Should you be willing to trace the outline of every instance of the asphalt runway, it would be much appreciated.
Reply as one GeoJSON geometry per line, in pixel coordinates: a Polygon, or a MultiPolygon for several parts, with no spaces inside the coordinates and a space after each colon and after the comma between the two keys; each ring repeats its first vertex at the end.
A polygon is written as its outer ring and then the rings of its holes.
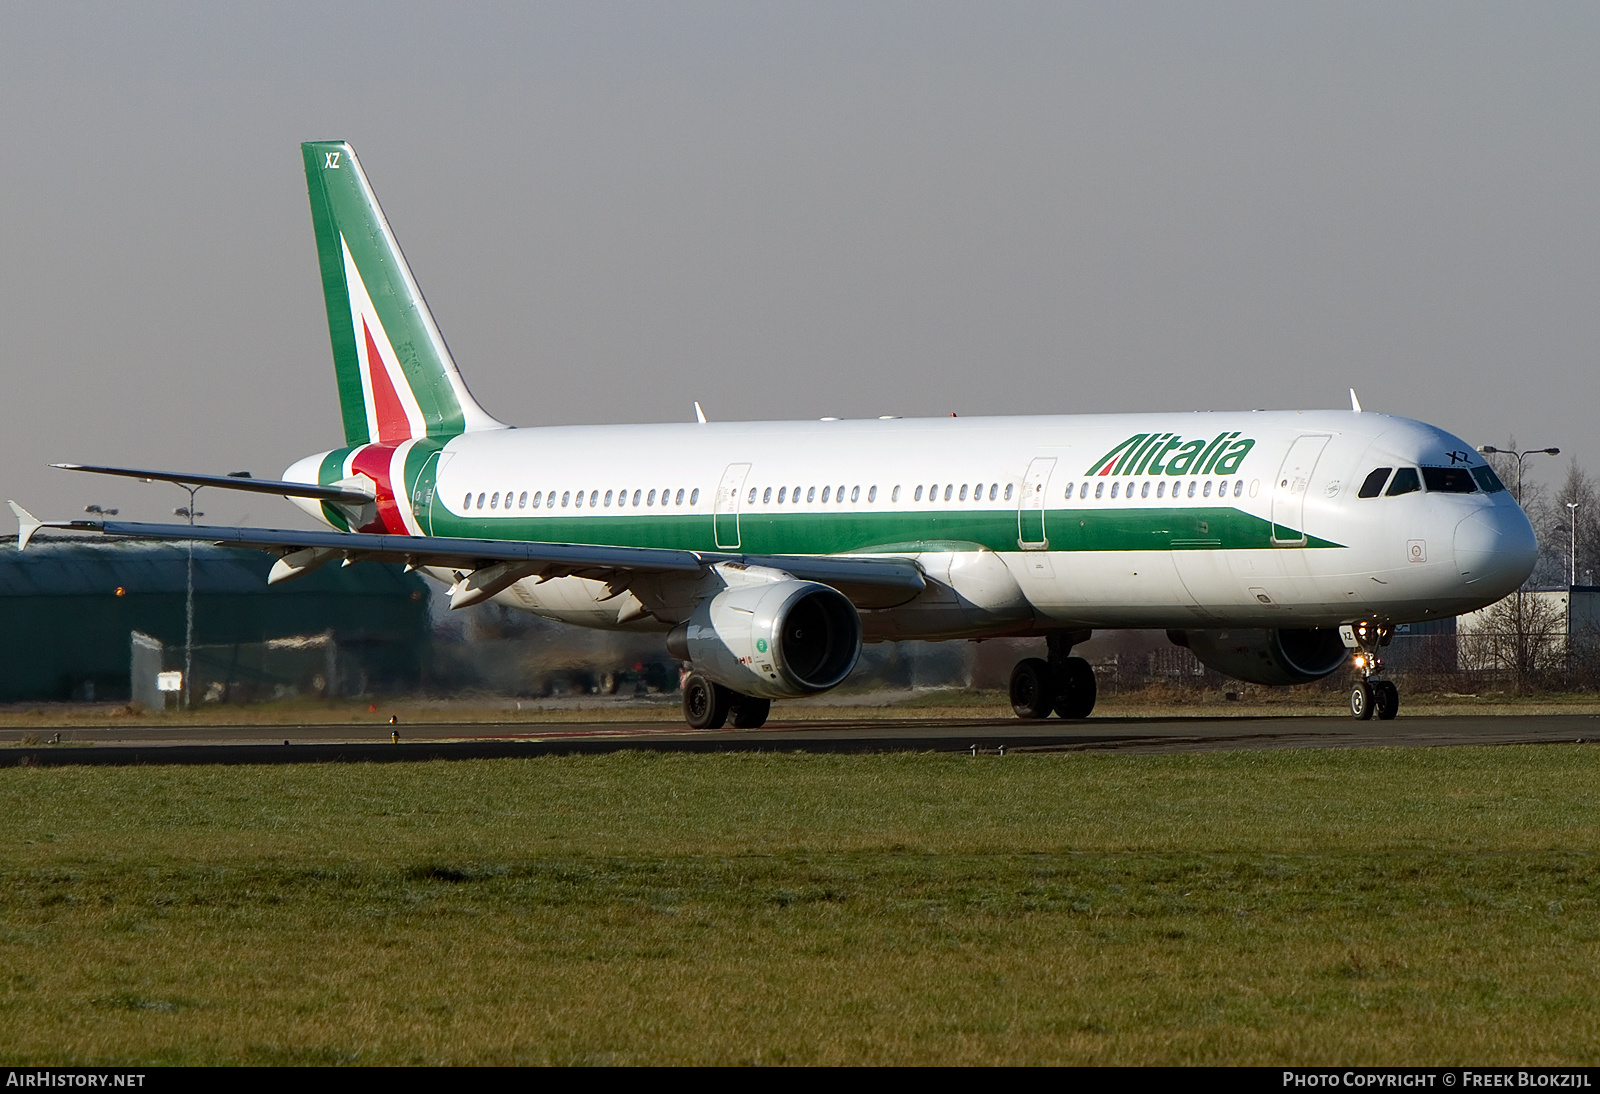
{"type": "Polygon", "coordinates": [[[939,752],[1021,752],[1104,751],[1163,753],[1245,749],[1411,747],[1545,743],[1600,743],[1600,715],[1402,716],[1391,722],[1360,722],[1348,717],[1096,718],[1079,722],[934,719],[776,723],[759,730],[698,731],[660,723],[421,723],[410,725],[113,726],[0,730],[0,766],[382,762],[470,759],[606,753],[627,750],[694,753],[771,751],[828,753],[939,752]],[[23,744],[29,736],[46,744],[23,744]]]}

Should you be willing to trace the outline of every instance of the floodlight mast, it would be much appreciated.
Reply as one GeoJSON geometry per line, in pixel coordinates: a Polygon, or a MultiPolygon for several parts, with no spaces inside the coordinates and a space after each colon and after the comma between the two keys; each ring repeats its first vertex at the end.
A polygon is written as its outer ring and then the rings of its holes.
{"type": "Polygon", "coordinates": [[[1483,445],[1478,447],[1478,452],[1482,454],[1501,454],[1513,456],[1517,461],[1517,481],[1516,498],[1518,505],[1522,505],[1522,489],[1524,461],[1528,456],[1536,454],[1557,455],[1561,452],[1558,447],[1553,447],[1520,451],[1514,448],[1503,449],[1490,445],[1483,445]]]}

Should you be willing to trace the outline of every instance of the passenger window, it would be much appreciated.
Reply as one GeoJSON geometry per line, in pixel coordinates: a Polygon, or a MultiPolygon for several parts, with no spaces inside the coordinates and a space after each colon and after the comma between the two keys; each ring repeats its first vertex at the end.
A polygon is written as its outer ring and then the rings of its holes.
{"type": "Polygon", "coordinates": [[[489,506],[491,510],[498,508],[498,503],[500,496],[499,492],[494,492],[491,497],[489,506]]]}
{"type": "Polygon", "coordinates": [[[533,495],[532,502],[533,508],[537,509],[541,507],[542,495],[542,491],[536,491],[533,495]]]}
{"type": "Polygon", "coordinates": [[[787,487],[780,487],[777,496],[777,503],[781,505],[786,501],[787,487]]]}
{"type": "Polygon", "coordinates": [[[825,505],[830,499],[831,487],[826,486],[823,488],[821,500],[825,505]]]}
{"type": "Polygon", "coordinates": [[[646,496],[646,507],[653,507],[656,500],[656,489],[651,489],[646,496]]]}
{"type": "Polygon", "coordinates": [[[1125,497],[1131,500],[1134,495],[1135,483],[1131,480],[1125,485],[1125,497]]]}
{"type": "Polygon", "coordinates": [[[1065,488],[1064,497],[1067,500],[1071,500],[1073,495],[1075,483],[1068,483],[1065,488]]]}
{"type": "Polygon", "coordinates": [[[570,498],[571,496],[570,491],[563,493],[561,502],[561,506],[564,508],[568,507],[570,498]]]}
{"type": "Polygon", "coordinates": [[[472,509],[472,495],[469,491],[465,497],[463,509],[472,509]]]}
{"type": "Polygon", "coordinates": [[[835,495],[836,502],[842,504],[845,500],[845,487],[841,484],[837,489],[835,495]]]}
{"type": "Polygon", "coordinates": [[[1111,485],[1110,497],[1114,499],[1118,498],[1120,483],[1114,481],[1111,485]]]}
{"type": "Polygon", "coordinates": [[[1386,492],[1386,496],[1396,496],[1420,490],[1420,480],[1416,468],[1402,467],[1396,471],[1395,475],[1386,492]]]}
{"type": "Polygon", "coordinates": [[[689,501],[690,506],[698,505],[699,490],[696,488],[692,490],[689,501]]]}
{"type": "Polygon", "coordinates": [[[920,502],[923,497],[924,489],[920,484],[915,488],[914,495],[914,501],[920,502]]]}
{"type": "Polygon", "coordinates": [[[1191,498],[1195,496],[1197,481],[1190,481],[1187,488],[1186,497],[1191,498]]]}
{"type": "Polygon", "coordinates": [[[943,499],[947,503],[952,500],[953,488],[953,484],[946,484],[944,488],[943,499]]]}
{"type": "Polygon", "coordinates": [[[1471,473],[1485,493],[1497,493],[1506,489],[1492,468],[1486,465],[1473,468],[1471,473]]]}
{"type": "Polygon", "coordinates": [[[1464,493],[1476,492],[1476,484],[1469,470],[1463,467],[1423,467],[1421,471],[1426,489],[1431,492],[1464,493]]]}
{"type": "Polygon", "coordinates": [[[585,503],[585,492],[580,490],[581,491],[576,492],[575,503],[575,508],[583,508],[585,503]]]}
{"type": "Polygon", "coordinates": [[[763,491],[762,504],[770,504],[772,500],[772,488],[768,487],[763,491]]]}
{"type": "Polygon", "coordinates": [[[486,495],[484,493],[480,492],[477,497],[476,508],[481,509],[485,506],[486,495]]]}
{"type": "Polygon", "coordinates": [[[1358,492],[1358,498],[1373,498],[1379,496],[1393,469],[1389,467],[1379,467],[1368,474],[1358,492]]]}
{"type": "Polygon", "coordinates": [[[518,504],[518,509],[524,509],[528,507],[529,495],[527,491],[522,491],[519,497],[518,504]]]}
{"type": "Polygon", "coordinates": [[[589,506],[592,508],[596,506],[598,501],[599,491],[597,490],[590,491],[589,502],[589,506]]]}
{"type": "Polygon", "coordinates": [[[747,504],[751,505],[755,504],[758,492],[757,487],[752,487],[749,492],[747,504]]]}
{"type": "Polygon", "coordinates": [[[609,508],[612,504],[614,493],[612,490],[606,490],[604,497],[604,505],[609,508]]]}
{"type": "Polygon", "coordinates": [[[1240,479],[1235,481],[1233,496],[1237,498],[1242,496],[1244,488],[1244,484],[1242,479],[1240,479]]]}
{"type": "Polygon", "coordinates": [[[1005,487],[1004,498],[1008,501],[1012,499],[1013,493],[1013,484],[1008,483],[1005,487]]]}
{"type": "Polygon", "coordinates": [[[869,504],[875,502],[878,488],[874,485],[870,487],[868,494],[868,499],[869,504]]]}
{"type": "Polygon", "coordinates": [[[1156,495],[1158,499],[1165,497],[1165,481],[1163,480],[1157,483],[1157,491],[1156,495]]]}
{"type": "Polygon", "coordinates": [[[631,504],[635,507],[638,507],[640,503],[642,490],[636,489],[633,492],[632,500],[631,504]]]}
{"type": "Polygon", "coordinates": [[[1207,480],[1204,484],[1202,495],[1207,498],[1211,497],[1213,485],[1211,481],[1207,480]]]}
{"type": "Polygon", "coordinates": [[[964,501],[968,500],[969,488],[968,484],[962,484],[959,493],[959,500],[964,501]]]}
{"type": "Polygon", "coordinates": [[[1148,498],[1150,493],[1150,482],[1147,480],[1141,484],[1140,495],[1141,499],[1148,498]]]}
{"type": "Polygon", "coordinates": [[[854,504],[859,500],[860,490],[859,486],[854,486],[851,491],[850,500],[854,504]]]}
{"type": "Polygon", "coordinates": [[[998,484],[991,484],[989,488],[988,497],[990,501],[996,501],[998,489],[998,484]]]}
{"type": "MultiPolygon", "coordinates": [[[[1105,486],[1105,482],[1098,482],[1095,486],[1095,499],[1099,500],[1102,498],[1105,486]]],[[[1011,488],[1008,485],[1008,495],[1011,488]]]]}
{"type": "Polygon", "coordinates": [[[816,492],[816,488],[812,486],[807,489],[806,502],[811,503],[815,502],[816,492]]]}
{"type": "Polygon", "coordinates": [[[901,490],[900,484],[893,487],[891,497],[891,502],[896,503],[898,502],[901,490]]]}

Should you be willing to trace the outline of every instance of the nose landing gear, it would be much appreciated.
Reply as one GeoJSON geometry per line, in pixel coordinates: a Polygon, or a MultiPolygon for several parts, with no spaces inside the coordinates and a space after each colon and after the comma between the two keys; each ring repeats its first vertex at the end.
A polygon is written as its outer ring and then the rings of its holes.
{"type": "Polygon", "coordinates": [[[1091,713],[1096,701],[1096,683],[1092,669],[1084,658],[1069,656],[1073,645],[1088,640],[1091,631],[1054,632],[1048,636],[1048,659],[1026,658],[1014,667],[1010,683],[1010,696],[1013,708],[1018,717],[1032,720],[1048,718],[1052,712],[1064,719],[1084,719],[1091,713]]]}
{"type": "Polygon", "coordinates": [[[1400,699],[1397,686],[1383,675],[1379,649],[1389,644],[1393,634],[1392,627],[1368,622],[1360,622],[1340,629],[1346,641],[1359,649],[1353,660],[1363,676],[1351,690],[1349,703],[1352,716],[1360,720],[1370,720],[1375,714],[1379,720],[1393,720],[1399,711],[1400,699]]]}

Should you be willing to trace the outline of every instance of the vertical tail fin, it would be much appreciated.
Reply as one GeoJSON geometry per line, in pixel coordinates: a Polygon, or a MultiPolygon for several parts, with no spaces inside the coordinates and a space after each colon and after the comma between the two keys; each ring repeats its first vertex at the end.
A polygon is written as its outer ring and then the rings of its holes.
{"type": "Polygon", "coordinates": [[[347,445],[395,443],[412,438],[454,436],[467,431],[502,428],[469,394],[351,146],[345,142],[304,142],[302,148],[347,445]]]}

